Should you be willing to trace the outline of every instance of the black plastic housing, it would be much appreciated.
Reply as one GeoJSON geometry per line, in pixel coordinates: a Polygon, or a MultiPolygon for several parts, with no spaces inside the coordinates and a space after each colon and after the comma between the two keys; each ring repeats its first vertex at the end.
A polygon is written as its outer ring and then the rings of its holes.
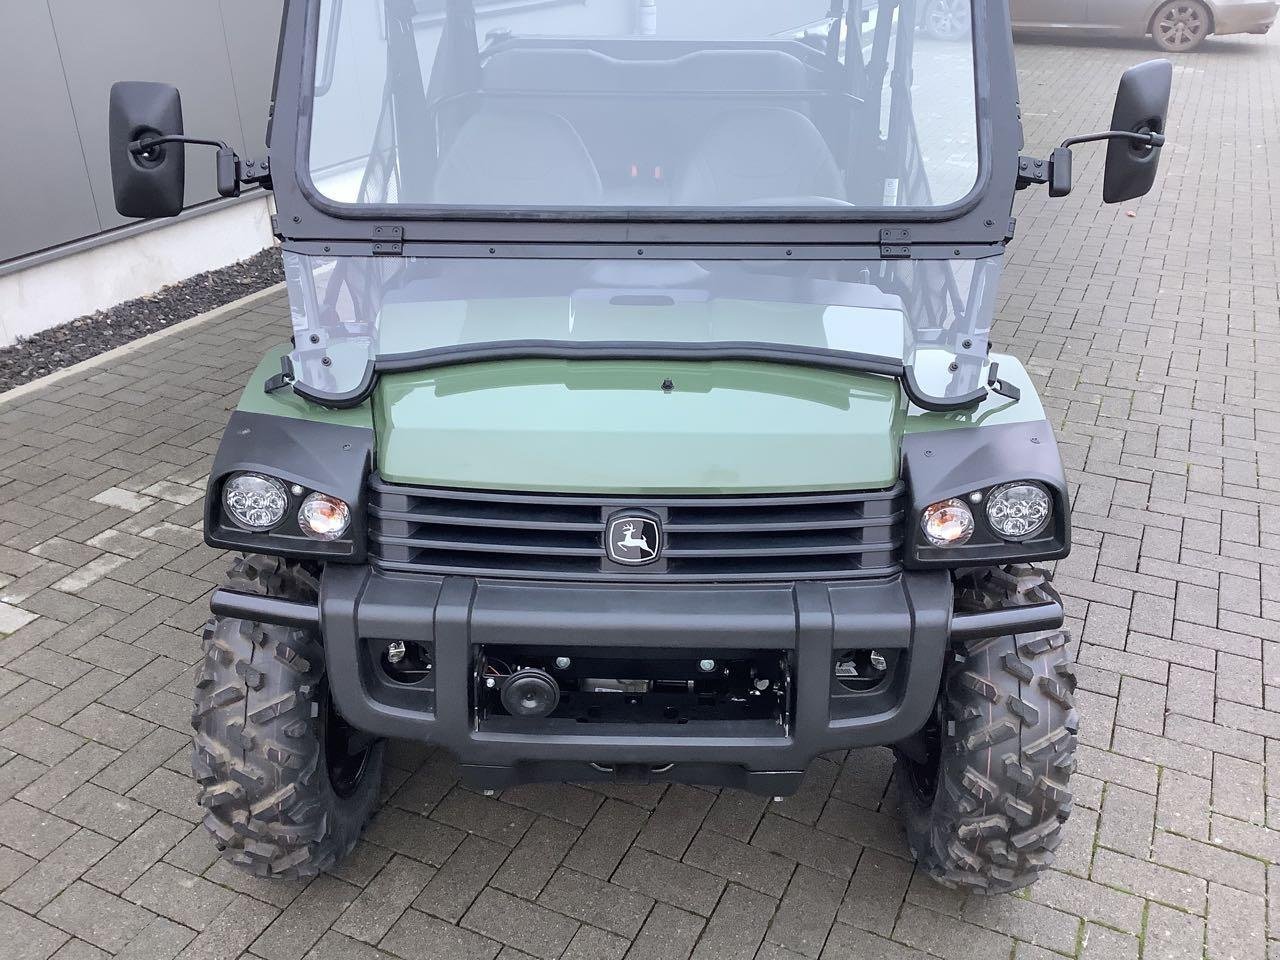
{"type": "Polygon", "coordinates": [[[721,784],[775,794],[791,792],[814,755],[832,750],[897,742],[916,732],[933,710],[946,651],[952,611],[952,584],[945,572],[906,574],[873,581],[760,585],[636,586],[506,582],[497,580],[384,574],[371,567],[327,565],[322,581],[321,612],[330,685],[338,707],[349,723],[370,733],[435,742],[459,757],[468,783],[491,787],[551,779],[613,779],[630,768],[652,779],[721,784]],[[684,726],[576,725],[568,734],[552,721],[528,720],[516,730],[479,726],[474,691],[477,657],[486,648],[513,644],[544,649],[552,656],[586,639],[600,655],[627,655],[638,648],[669,652],[667,656],[778,653],[790,658],[795,681],[790,726],[761,729],[758,721],[684,726]],[[421,696],[413,706],[388,696],[370,666],[375,654],[392,639],[433,644],[434,697],[421,696]],[[833,653],[859,649],[899,651],[900,682],[886,698],[881,690],[832,698],[833,653]]]}
{"type": "Polygon", "coordinates": [[[907,547],[904,565],[909,569],[959,568],[1062,559],[1070,552],[1070,506],[1069,493],[1056,441],[1048,421],[935,431],[905,437],[902,449],[904,473],[911,494],[912,510],[907,523],[907,547]],[[1048,489],[1053,501],[1053,520],[1043,536],[1024,542],[1005,541],[987,527],[983,506],[974,506],[975,531],[971,540],[963,546],[940,548],[927,543],[919,522],[923,512],[929,505],[954,498],[962,499],[975,492],[986,493],[995,487],[1018,480],[1033,480],[1048,489]]]}
{"type": "MultiPolygon", "coordinates": [[[[1173,67],[1169,60],[1161,59],[1139,64],[1126,71],[1121,79],[1110,130],[1134,133],[1165,133],[1172,89],[1173,67]]],[[[1156,181],[1162,152],[1160,147],[1143,145],[1128,139],[1113,139],[1109,141],[1104,179],[1104,203],[1117,203],[1144,196],[1150,192],[1156,181]]]]}
{"type": "Polygon", "coordinates": [[[181,136],[185,131],[180,93],[175,86],[159,83],[126,81],[116,83],[111,87],[109,117],[109,147],[116,209],[122,216],[143,219],[175,217],[183,211],[185,188],[185,146],[180,143],[161,144],[148,154],[137,155],[130,148],[132,144],[149,137],[181,136]]]}
{"type": "Polygon", "coordinates": [[[592,582],[794,582],[804,580],[868,579],[887,576],[900,571],[906,491],[900,483],[887,490],[821,494],[659,496],[526,494],[475,490],[446,490],[387,483],[375,474],[369,485],[370,558],[382,569],[410,573],[592,582]],[[662,549],[658,559],[642,566],[620,564],[609,559],[602,544],[608,524],[618,514],[646,516],[659,526],[662,549]]]}
{"type": "Polygon", "coordinates": [[[210,474],[205,501],[205,542],[212,547],[304,559],[319,559],[360,563],[366,559],[367,511],[365,483],[373,458],[374,434],[372,429],[237,411],[232,414],[210,474]],[[304,488],[303,496],[290,495],[290,505],[283,523],[273,531],[262,533],[244,530],[223,516],[222,491],[228,476],[242,472],[261,473],[304,488]],[[342,539],[325,543],[306,536],[299,528],[296,515],[303,498],[312,491],[340,498],[351,508],[351,526],[342,539]]]}

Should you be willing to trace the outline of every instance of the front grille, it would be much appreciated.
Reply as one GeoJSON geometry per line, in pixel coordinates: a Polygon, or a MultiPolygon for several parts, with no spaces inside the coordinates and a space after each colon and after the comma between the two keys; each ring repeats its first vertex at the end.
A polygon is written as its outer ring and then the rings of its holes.
{"type": "Polygon", "coordinates": [[[528,494],[389,485],[375,475],[370,486],[370,552],[376,564],[387,570],[455,575],[628,582],[765,581],[878,577],[894,573],[901,567],[905,486],[874,492],[778,496],[697,497],[618,497],[528,494]],[[625,510],[640,510],[660,517],[664,530],[664,550],[660,561],[643,567],[623,567],[609,560],[602,545],[608,518],[625,510]]]}

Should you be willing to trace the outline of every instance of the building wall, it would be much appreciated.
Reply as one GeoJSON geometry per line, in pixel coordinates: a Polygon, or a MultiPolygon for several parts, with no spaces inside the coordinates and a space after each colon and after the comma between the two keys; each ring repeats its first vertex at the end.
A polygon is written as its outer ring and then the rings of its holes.
{"type": "MultiPolygon", "coordinates": [[[[245,156],[262,156],[283,0],[15,0],[0,5],[0,160],[5,173],[0,179],[0,346],[18,336],[118,302],[119,295],[137,296],[184,278],[157,262],[134,262],[127,254],[157,248],[130,235],[113,255],[90,257],[86,241],[110,241],[131,225],[114,211],[107,148],[107,110],[110,85],[121,78],[175,83],[182,91],[187,132],[229,141],[245,156]],[[92,277],[70,275],[66,264],[91,261],[140,274],[136,283],[111,281],[96,289],[92,277]],[[53,298],[34,305],[40,315],[30,316],[31,299],[16,296],[21,287],[50,291],[45,270],[50,259],[65,254],[66,283],[52,287],[53,298]]],[[[263,213],[231,215],[215,197],[213,152],[206,148],[188,148],[188,203],[202,213],[214,210],[240,233],[174,253],[171,264],[195,271],[219,267],[263,248],[271,242],[263,213]]],[[[195,234],[174,228],[174,236],[195,234]]],[[[246,201],[261,208],[263,199],[246,201]]]]}

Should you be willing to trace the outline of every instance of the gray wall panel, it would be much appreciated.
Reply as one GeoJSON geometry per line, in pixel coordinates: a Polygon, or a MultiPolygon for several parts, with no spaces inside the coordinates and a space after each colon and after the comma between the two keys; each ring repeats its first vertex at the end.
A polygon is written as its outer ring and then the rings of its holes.
{"type": "Polygon", "coordinates": [[[221,10],[242,132],[242,142],[249,158],[262,158],[266,155],[265,138],[284,0],[221,0],[221,10]]]}
{"type": "Polygon", "coordinates": [[[0,262],[98,232],[100,227],[53,28],[45,0],[24,0],[0,8],[0,89],[6,92],[0,100],[0,164],[7,173],[0,179],[0,262]],[[43,142],[33,147],[29,138],[38,132],[43,142]]]}
{"type": "MultiPolygon", "coordinates": [[[[224,138],[252,157],[264,156],[264,138],[283,0],[22,0],[0,3],[0,143],[0,159],[9,170],[22,169],[22,178],[0,178],[0,263],[90,237],[126,223],[114,212],[106,139],[108,97],[111,83],[122,78],[176,83],[182,90],[188,134],[224,138]],[[43,138],[38,150],[31,149],[28,139],[35,132],[43,138]]],[[[214,155],[209,148],[188,149],[188,205],[214,198],[214,155]]]]}

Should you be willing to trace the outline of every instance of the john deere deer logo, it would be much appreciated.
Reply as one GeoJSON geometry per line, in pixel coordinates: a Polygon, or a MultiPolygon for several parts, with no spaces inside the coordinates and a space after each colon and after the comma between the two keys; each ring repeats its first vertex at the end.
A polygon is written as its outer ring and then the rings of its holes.
{"type": "Polygon", "coordinates": [[[610,559],[616,563],[627,565],[641,565],[651,563],[659,558],[661,547],[661,530],[658,520],[652,517],[631,515],[611,518],[606,533],[606,552],[610,559]]]}
{"type": "Polygon", "coordinates": [[[640,526],[639,522],[627,522],[622,525],[623,538],[617,543],[621,549],[640,548],[644,551],[652,553],[652,549],[647,539],[642,536],[636,537],[636,526],[640,526]]]}

